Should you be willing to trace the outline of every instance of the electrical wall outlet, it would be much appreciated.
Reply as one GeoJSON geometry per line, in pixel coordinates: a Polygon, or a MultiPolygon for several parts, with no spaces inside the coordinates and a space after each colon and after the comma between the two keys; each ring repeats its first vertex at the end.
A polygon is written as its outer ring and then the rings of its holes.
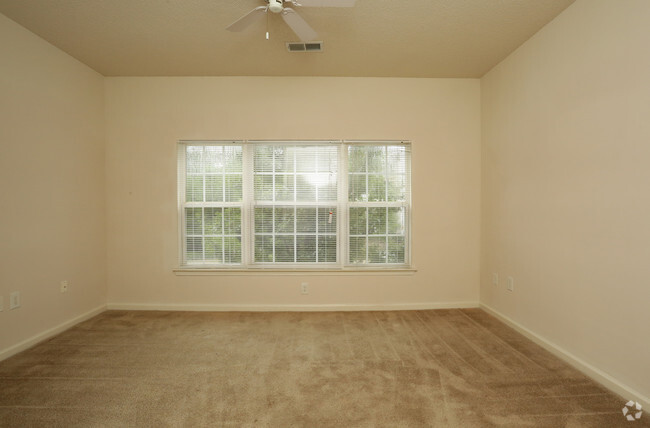
{"type": "Polygon", "coordinates": [[[507,276],[507,290],[510,291],[514,291],[514,281],[513,277],[509,276],[508,278],[507,276]]]}
{"type": "Polygon", "coordinates": [[[492,283],[494,286],[498,286],[499,282],[499,274],[497,273],[493,273],[492,276],[492,283]]]}
{"type": "Polygon", "coordinates": [[[307,282],[303,282],[302,284],[301,282],[301,294],[303,294],[304,295],[309,293],[308,287],[308,283],[307,282]]]}
{"type": "Polygon", "coordinates": [[[20,292],[16,291],[10,294],[9,310],[10,309],[15,309],[20,307],[20,292]]]}
{"type": "Polygon", "coordinates": [[[67,280],[62,280],[60,283],[60,291],[61,293],[65,293],[67,291],[68,287],[69,284],[67,280]]]}

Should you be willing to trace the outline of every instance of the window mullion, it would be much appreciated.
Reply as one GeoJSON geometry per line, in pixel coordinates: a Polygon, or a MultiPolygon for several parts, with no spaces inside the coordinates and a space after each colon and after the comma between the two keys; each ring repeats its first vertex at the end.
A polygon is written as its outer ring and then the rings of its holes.
{"type": "Polygon", "coordinates": [[[242,265],[249,266],[253,260],[254,242],[254,200],[253,178],[254,170],[253,155],[254,149],[249,145],[245,144],[242,148],[242,248],[242,265]]]}
{"type": "Polygon", "coordinates": [[[205,260],[205,247],[206,243],[205,234],[205,208],[201,208],[201,233],[200,237],[202,245],[201,246],[201,251],[202,259],[205,260]]]}
{"type": "Polygon", "coordinates": [[[225,263],[226,258],[225,237],[225,225],[226,221],[225,216],[225,208],[223,207],[219,209],[221,210],[221,216],[222,220],[221,225],[221,239],[222,259],[222,263],[225,263]]]}
{"type": "Polygon", "coordinates": [[[385,226],[384,224],[385,232],[385,263],[388,263],[388,209],[386,206],[385,211],[385,226]]]}
{"type": "MultiPolygon", "coordinates": [[[[320,207],[318,205],[316,208],[316,244],[315,242],[316,248],[316,262],[317,264],[320,259],[318,251],[318,245],[320,241],[320,239],[318,233],[319,232],[318,225],[318,212],[320,211],[320,207]]],[[[316,200],[318,200],[318,186],[316,189],[316,200]]]]}
{"type": "Polygon", "coordinates": [[[275,206],[273,206],[272,211],[272,229],[271,227],[272,233],[271,237],[272,239],[272,262],[275,263],[276,261],[276,250],[275,252],[276,246],[276,233],[275,228],[276,222],[275,217],[276,211],[275,206]]]}
{"type": "Polygon", "coordinates": [[[180,247],[179,255],[180,255],[179,265],[184,265],[186,262],[186,244],[185,235],[186,221],[185,216],[186,194],[186,185],[187,180],[186,175],[186,146],[181,144],[178,147],[178,174],[177,178],[178,196],[178,240],[180,247]]]}
{"type": "Polygon", "coordinates": [[[384,169],[383,173],[384,177],[384,186],[385,190],[384,195],[384,202],[388,202],[388,151],[388,147],[384,145],[384,169]]]}
{"type": "MultiPolygon", "coordinates": [[[[204,204],[207,199],[206,190],[206,183],[207,185],[204,162],[205,156],[205,147],[202,147],[201,152],[201,166],[202,188],[202,201],[204,204]]],[[[205,247],[206,243],[205,234],[205,209],[203,206],[201,209],[201,251],[202,259],[205,260],[205,247]]]]}
{"type": "Polygon", "coordinates": [[[338,146],[338,164],[337,175],[338,182],[337,191],[337,210],[336,247],[338,264],[342,267],[349,264],[349,256],[348,252],[349,248],[349,217],[348,184],[348,145],[342,144],[338,146]]]}
{"type": "Polygon", "coordinates": [[[205,147],[202,147],[201,154],[201,173],[200,173],[202,181],[202,202],[204,202],[207,200],[206,195],[206,176],[204,167],[203,163],[203,159],[205,155],[205,147]]]}
{"type": "Polygon", "coordinates": [[[370,236],[369,225],[369,218],[370,212],[368,207],[366,207],[365,210],[365,218],[366,222],[365,229],[366,233],[365,234],[365,243],[366,247],[365,250],[366,258],[365,256],[365,261],[369,263],[369,240],[370,236]]]}

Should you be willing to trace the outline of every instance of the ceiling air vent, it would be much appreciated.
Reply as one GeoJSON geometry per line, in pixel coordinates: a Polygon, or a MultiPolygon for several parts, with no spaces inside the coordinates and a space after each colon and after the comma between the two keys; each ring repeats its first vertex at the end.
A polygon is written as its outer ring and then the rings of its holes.
{"type": "Polygon", "coordinates": [[[323,42],[318,41],[316,42],[287,42],[286,45],[289,52],[323,52],[323,42]]]}

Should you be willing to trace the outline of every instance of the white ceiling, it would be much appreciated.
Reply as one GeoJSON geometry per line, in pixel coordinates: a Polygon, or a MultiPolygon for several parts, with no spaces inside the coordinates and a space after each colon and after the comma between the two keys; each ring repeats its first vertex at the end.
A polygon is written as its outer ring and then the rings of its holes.
{"type": "Polygon", "coordinates": [[[0,12],[106,76],[356,76],[379,77],[481,77],[575,0],[357,0],[355,8],[294,8],[317,31],[324,44],[324,53],[288,53],[284,42],[298,40],[278,15],[271,15],[269,21],[270,40],[265,40],[266,23],[265,19],[241,33],[226,32],[225,27],[255,7],[266,3],[262,0],[0,0],[0,12]]]}

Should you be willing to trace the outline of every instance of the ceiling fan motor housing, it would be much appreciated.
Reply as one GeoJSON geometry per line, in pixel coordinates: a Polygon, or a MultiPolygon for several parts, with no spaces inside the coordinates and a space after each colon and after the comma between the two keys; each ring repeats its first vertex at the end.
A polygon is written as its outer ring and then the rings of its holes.
{"type": "Polygon", "coordinates": [[[283,1],[281,0],[268,0],[269,6],[269,10],[274,13],[280,13],[283,9],[283,1]]]}

